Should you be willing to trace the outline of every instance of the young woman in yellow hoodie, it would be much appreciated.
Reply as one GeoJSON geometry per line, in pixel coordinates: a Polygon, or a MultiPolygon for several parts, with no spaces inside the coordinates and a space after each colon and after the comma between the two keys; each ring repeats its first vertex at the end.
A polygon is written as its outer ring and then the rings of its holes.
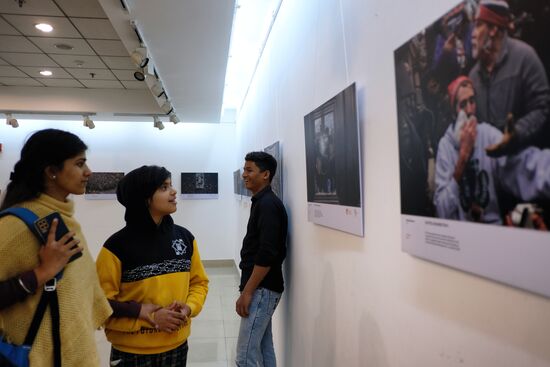
{"type": "MultiPolygon", "coordinates": [[[[95,330],[104,323],[112,311],[100,287],[92,258],[79,224],[74,218],[74,202],[68,198],[69,194],[79,195],[84,194],[86,185],[91,172],[86,163],[86,146],[75,134],[55,129],[46,129],[34,133],[26,142],[21,152],[21,158],[14,167],[0,211],[12,207],[22,207],[32,210],[39,218],[57,211],[71,232],[56,242],[54,232],[57,224],[53,224],[47,242],[44,246],[20,219],[11,215],[0,218],[0,333],[12,343],[20,345],[24,340],[43,291],[43,285],[63,269],[63,276],[57,283],[57,294],[59,305],[60,356],[63,366],[95,367],[99,365],[95,339],[95,330]],[[70,258],[80,252],[82,256],[69,263],[70,258]]],[[[34,367],[47,367],[59,364],[54,358],[51,314],[48,306],[29,354],[30,365],[34,367]]]]}
{"type": "Polygon", "coordinates": [[[152,166],[143,166],[128,173],[117,185],[117,199],[126,209],[125,216],[126,226],[114,234],[107,240],[99,254],[96,264],[101,285],[114,311],[106,326],[107,339],[112,343],[111,364],[118,367],[182,367],[186,365],[191,319],[201,311],[208,291],[208,279],[202,264],[195,238],[188,230],[174,223],[170,215],[176,211],[176,190],[172,187],[171,174],[164,167],[152,166]]]}

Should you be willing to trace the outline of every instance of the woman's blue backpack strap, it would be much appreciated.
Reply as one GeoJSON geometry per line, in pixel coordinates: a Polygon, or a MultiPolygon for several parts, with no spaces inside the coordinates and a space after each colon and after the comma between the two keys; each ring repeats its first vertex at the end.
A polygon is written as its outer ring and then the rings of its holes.
{"type": "MultiPolygon", "coordinates": [[[[0,212],[0,218],[7,215],[13,215],[17,217],[25,223],[29,229],[38,239],[42,243],[44,243],[42,238],[39,233],[34,224],[39,218],[34,212],[29,209],[21,207],[10,207],[0,212]]],[[[57,281],[61,280],[63,273],[62,269],[55,277],[55,279],[53,279],[46,284],[47,286],[51,287],[50,284],[56,284],[57,281]]]]}
{"type": "Polygon", "coordinates": [[[0,217],[7,215],[13,215],[17,217],[22,220],[38,239],[42,242],[42,240],[35,227],[34,222],[40,218],[32,211],[26,208],[18,207],[11,207],[0,212],[0,217]]]}

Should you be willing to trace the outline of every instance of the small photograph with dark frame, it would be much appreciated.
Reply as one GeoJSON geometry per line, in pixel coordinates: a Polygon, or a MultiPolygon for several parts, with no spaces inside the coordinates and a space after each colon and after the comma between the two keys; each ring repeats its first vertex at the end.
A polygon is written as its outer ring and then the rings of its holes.
{"type": "Polygon", "coordinates": [[[353,84],[320,106],[304,117],[308,208],[308,220],[318,224],[337,229],[357,235],[363,236],[363,216],[361,190],[361,175],[359,141],[359,127],[358,123],[355,84],[353,84]]]}
{"type": "Polygon", "coordinates": [[[271,185],[273,192],[283,201],[283,172],[282,159],[280,147],[280,142],[278,141],[264,148],[264,153],[265,152],[271,155],[276,159],[277,163],[277,167],[275,175],[272,180],[271,185]]]}
{"type": "Polygon", "coordinates": [[[218,199],[218,173],[192,172],[194,173],[181,173],[181,197],[185,199],[218,199]]]}
{"type": "Polygon", "coordinates": [[[124,177],[124,172],[93,172],[88,181],[86,188],[85,195],[85,199],[92,200],[105,200],[116,199],[116,190],[118,182],[124,177]]]}
{"type": "Polygon", "coordinates": [[[240,172],[240,170],[237,170],[233,172],[234,193],[234,194],[238,196],[239,200],[241,197],[241,189],[240,187],[242,179],[240,172]]]}

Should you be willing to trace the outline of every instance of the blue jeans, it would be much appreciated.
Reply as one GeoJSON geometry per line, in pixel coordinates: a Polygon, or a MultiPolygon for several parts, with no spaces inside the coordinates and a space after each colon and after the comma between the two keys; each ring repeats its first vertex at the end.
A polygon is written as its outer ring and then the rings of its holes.
{"type": "Polygon", "coordinates": [[[249,308],[249,316],[241,319],[239,334],[237,343],[236,360],[237,367],[276,367],[276,362],[272,334],[272,316],[280,300],[281,294],[264,288],[258,288],[254,293],[249,308]]]}

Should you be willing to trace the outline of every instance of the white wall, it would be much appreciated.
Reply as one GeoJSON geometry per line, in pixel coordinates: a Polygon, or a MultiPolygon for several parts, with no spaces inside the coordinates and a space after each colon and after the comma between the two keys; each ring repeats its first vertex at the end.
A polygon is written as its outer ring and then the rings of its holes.
{"type": "MultiPolygon", "coordinates": [[[[550,366],[550,301],[539,296],[409,256],[401,251],[397,132],[393,50],[456,4],[454,0],[430,1],[284,0],[237,126],[238,160],[248,151],[260,149],[277,140],[282,141],[285,201],[290,217],[289,255],[286,264],[287,290],[275,319],[276,347],[282,365],[287,367],[320,366],[371,366],[375,367],[432,366],[550,366]],[[357,83],[363,164],[363,196],[365,200],[365,238],[360,238],[307,222],[305,159],[303,116],[352,83],[357,83]]],[[[248,214],[248,207],[240,205],[238,239],[242,237],[248,214]]]]}
{"type": "MultiPolygon", "coordinates": [[[[234,248],[239,245],[232,242],[236,235],[236,220],[233,214],[238,206],[233,193],[233,172],[237,164],[234,160],[235,142],[235,124],[179,124],[165,123],[166,128],[161,131],[152,127],[153,123],[110,122],[98,121],[95,129],[91,130],[82,126],[82,121],[69,121],[57,122],[47,121],[19,120],[20,127],[15,129],[5,124],[0,124],[0,141],[3,145],[3,150],[0,154],[0,186],[3,192],[14,164],[19,158],[19,153],[24,141],[32,132],[43,128],[54,127],[70,131],[78,135],[89,147],[87,154],[91,169],[95,171],[109,171],[126,172],[145,164],[154,164],[164,166],[171,172],[174,186],[180,191],[180,172],[218,172],[219,186],[219,199],[203,200],[186,200],[178,199],[178,210],[173,216],[175,222],[188,228],[197,238],[202,259],[230,259],[234,257],[234,248]]],[[[76,208],[76,215],[82,226],[92,254],[96,256],[105,240],[124,225],[124,208],[115,200],[85,200],[83,196],[75,196],[76,208]]]]}

